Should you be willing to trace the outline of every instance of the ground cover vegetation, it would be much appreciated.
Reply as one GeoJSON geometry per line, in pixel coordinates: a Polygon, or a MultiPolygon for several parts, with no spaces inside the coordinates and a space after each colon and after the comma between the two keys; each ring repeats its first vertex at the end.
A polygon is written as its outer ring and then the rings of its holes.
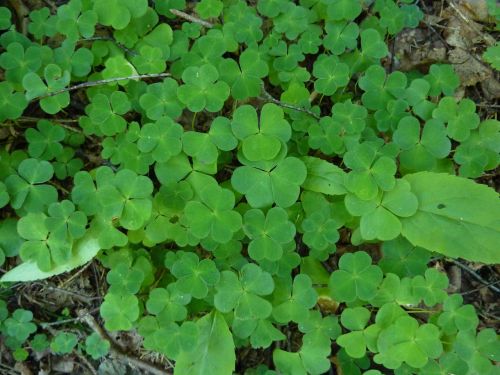
{"type": "MultiPolygon", "coordinates": [[[[500,204],[494,184],[485,184],[484,176],[494,176],[500,160],[500,123],[494,115],[481,113],[473,99],[456,94],[461,82],[452,65],[441,62],[406,71],[397,70],[398,57],[389,42],[405,30],[416,28],[424,22],[423,2],[408,0],[257,0],[202,0],[194,4],[179,0],[72,0],[31,7],[15,1],[0,9],[0,263],[2,267],[0,312],[3,358],[0,371],[21,371],[59,361],[59,371],[73,358],[80,373],[170,373],[181,375],[246,375],[359,374],[499,374],[500,344],[493,325],[466,300],[470,296],[452,292],[446,266],[454,263],[486,283],[472,293],[500,291],[466,264],[500,264],[500,204]],[[37,289],[59,297],[52,305],[22,296],[37,289]],[[110,358],[121,360],[124,367],[109,369],[110,358]]],[[[500,69],[500,45],[486,44],[479,55],[490,70],[500,69]]],[[[494,1],[487,1],[489,32],[499,31],[500,9],[494,1]]]]}

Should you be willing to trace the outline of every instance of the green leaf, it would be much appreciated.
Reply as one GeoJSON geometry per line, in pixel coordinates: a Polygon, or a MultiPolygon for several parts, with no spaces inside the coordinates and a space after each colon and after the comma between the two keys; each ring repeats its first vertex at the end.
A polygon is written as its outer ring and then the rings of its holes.
{"type": "Polygon", "coordinates": [[[497,245],[500,241],[500,232],[499,227],[500,205],[497,192],[485,186],[463,178],[440,173],[421,172],[414,174],[406,175],[404,179],[410,183],[412,193],[416,195],[419,203],[416,214],[406,218],[401,218],[402,228],[402,234],[414,245],[455,258],[459,257],[473,261],[488,263],[498,263],[500,259],[497,249],[497,245]]]}
{"type": "Polygon", "coordinates": [[[100,312],[105,322],[105,328],[111,331],[126,330],[130,330],[133,326],[133,322],[139,318],[139,301],[135,295],[123,294],[118,294],[108,293],[101,305],[100,312]]]}
{"type": "Polygon", "coordinates": [[[72,333],[61,332],[54,338],[50,345],[51,350],[56,353],[61,354],[67,354],[72,352],[78,341],[78,336],[72,333]]]}
{"type": "Polygon", "coordinates": [[[0,121],[4,121],[5,119],[9,119],[13,120],[19,118],[22,114],[28,103],[24,95],[21,93],[13,91],[12,85],[8,82],[0,82],[0,121]]]}
{"type": "Polygon", "coordinates": [[[11,25],[11,13],[9,9],[5,7],[0,7],[0,30],[4,30],[8,29],[11,25]]]}
{"type": "Polygon", "coordinates": [[[412,286],[415,296],[421,298],[427,306],[433,306],[441,302],[445,299],[446,295],[445,289],[448,287],[449,282],[447,276],[433,268],[430,268],[425,271],[425,277],[420,275],[415,276],[412,281],[412,286]]]}
{"type": "Polygon", "coordinates": [[[345,254],[340,258],[339,265],[339,270],[333,272],[330,277],[329,282],[329,290],[334,300],[341,302],[352,302],[357,299],[368,300],[372,298],[376,293],[378,285],[382,282],[383,273],[379,267],[371,264],[371,258],[365,251],[359,251],[358,252],[345,254]]]}
{"type": "Polygon", "coordinates": [[[330,56],[320,55],[314,64],[313,70],[313,74],[317,79],[314,84],[315,90],[322,94],[330,96],[336,92],[338,88],[346,86],[350,79],[349,72],[349,68],[346,64],[339,62],[339,59],[335,56],[330,56]]]}
{"type": "Polygon", "coordinates": [[[213,287],[220,280],[220,274],[214,262],[208,259],[204,259],[200,261],[197,255],[193,253],[184,253],[173,265],[171,270],[173,275],[177,278],[177,288],[184,293],[190,294],[195,298],[201,299],[207,296],[210,287],[213,287]]]}
{"type": "Polygon", "coordinates": [[[178,86],[177,82],[170,78],[166,78],[160,83],[155,83],[148,86],[146,92],[142,94],[139,100],[141,107],[145,110],[148,117],[153,120],[159,120],[162,116],[166,115],[174,119],[180,116],[183,106],[178,99],[176,94],[178,86]]]}
{"type": "Polygon", "coordinates": [[[196,375],[231,375],[235,367],[236,356],[234,350],[234,344],[232,336],[222,315],[216,312],[211,312],[196,322],[199,333],[199,338],[191,351],[182,352],[177,359],[174,371],[175,375],[191,374],[196,375]]]}
{"type": "Polygon", "coordinates": [[[361,40],[361,48],[363,55],[373,58],[378,59],[385,57],[389,53],[388,48],[386,44],[382,38],[377,30],[373,29],[366,29],[361,32],[360,36],[361,40]]]}
{"type": "Polygon", "coordinates": [[[95,360],[107,355],[110,349],[110,342],[107,340],[103,340],[97,333],[93,333],[87,337],[85,341],[85,351],[95,360]]]}
{"type": "Polygon", "coordinates": [[[483,59],[490,64],[491,64],[494,69],[499,70],[500,70],[500,45],[498,42],[493,46],[489,46],[483,54],[483,59]]]}
{"type": "Polygon", "coordinates": [[[300,274],[294,277],[292,289],[283,297],[287,298],[284,301],[278,300],[273,309],[273,316],[279,323],[287,323],[290,321],[300,323],[307,319],[309,314],[309,310],[316,304],[318,296],[315,290],[312,286],[312,282],[308,275],[300,274]]]}

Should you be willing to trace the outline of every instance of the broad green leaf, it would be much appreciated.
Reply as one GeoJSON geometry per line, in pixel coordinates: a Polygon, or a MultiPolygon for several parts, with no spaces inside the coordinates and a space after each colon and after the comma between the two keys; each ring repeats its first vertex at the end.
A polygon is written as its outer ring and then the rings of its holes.
{"type": "Polygon", "coordinates": [[[467,179],[441,173],[421,172],[414,174],[407,175],[403,178],[410,183],[412,192],[418,199],[418,210],[414,216],[400,218],[402,225],[402,234],[414,245],[452,257],[459,257],[473,261],[493,264],[500,262],[500,254],[497,247],[500,242],[500,203],[497,193],[490,188],[467,179]]]}

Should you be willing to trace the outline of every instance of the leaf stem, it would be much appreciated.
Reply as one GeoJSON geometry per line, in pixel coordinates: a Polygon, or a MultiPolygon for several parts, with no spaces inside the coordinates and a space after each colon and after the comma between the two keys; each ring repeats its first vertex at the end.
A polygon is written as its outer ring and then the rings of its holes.
{"type": "Polygon", "coordinates": [[[170,9],[170,12],[175,15],[191,22],[199,24],[207,28],[213,28],[214,26],[215,25],[207,21],[203,20],[199,18],[176,9],[170,9]]]}

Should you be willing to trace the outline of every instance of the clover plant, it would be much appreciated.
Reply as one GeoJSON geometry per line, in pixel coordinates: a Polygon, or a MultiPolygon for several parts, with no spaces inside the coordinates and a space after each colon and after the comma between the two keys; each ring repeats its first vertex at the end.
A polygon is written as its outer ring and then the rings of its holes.
{"type": "MultiPolygon", "coordinates": [[[[7,271],[0,280],[7,287],[0,300],[0,329],[4,344],[20,362],[48,348],[57,355],[87,355],[96,362],[116,350],[105,336],[87,331],[81,323],[54,331],[38,323],[44,312],[17,308],[9,284],[60,275],[93,260],[106,273],[98,320],[108,332],[131,332],[146,357],[163,358],[175,375],[275,374],[312,375],[336,371],[346,374],[495,374],[500,357],[497,334],[482,326],[474,307],[458,294],[448,294],[449,279],[439,266],[449,258],[492,264],[500,262],[499,199],[495,190],[474,180],[496,170],[500,162],[500,121],[482,116],[472,99],[454,96],[461,82],[451,65],[431,64],[425,71],[397,72],[390,41],[405,29],[417,27],[424,15],[418,2],[407,0],[259,0],[254,2],[203,0],[193,6],[182,0],[71,0],[48,7],[38,1],[21,26],[12,7],[0,6],[0,210],[0,265],[7,271]],[[267,355],[259,366],[239,358],[252,350],[267,355]]],[[[482,57],[495,69],[500,68],[498,43],[487,48],[482,57]]],[[[498,23],[499,9],[489,0],[489,10],[498,23]]]]}

